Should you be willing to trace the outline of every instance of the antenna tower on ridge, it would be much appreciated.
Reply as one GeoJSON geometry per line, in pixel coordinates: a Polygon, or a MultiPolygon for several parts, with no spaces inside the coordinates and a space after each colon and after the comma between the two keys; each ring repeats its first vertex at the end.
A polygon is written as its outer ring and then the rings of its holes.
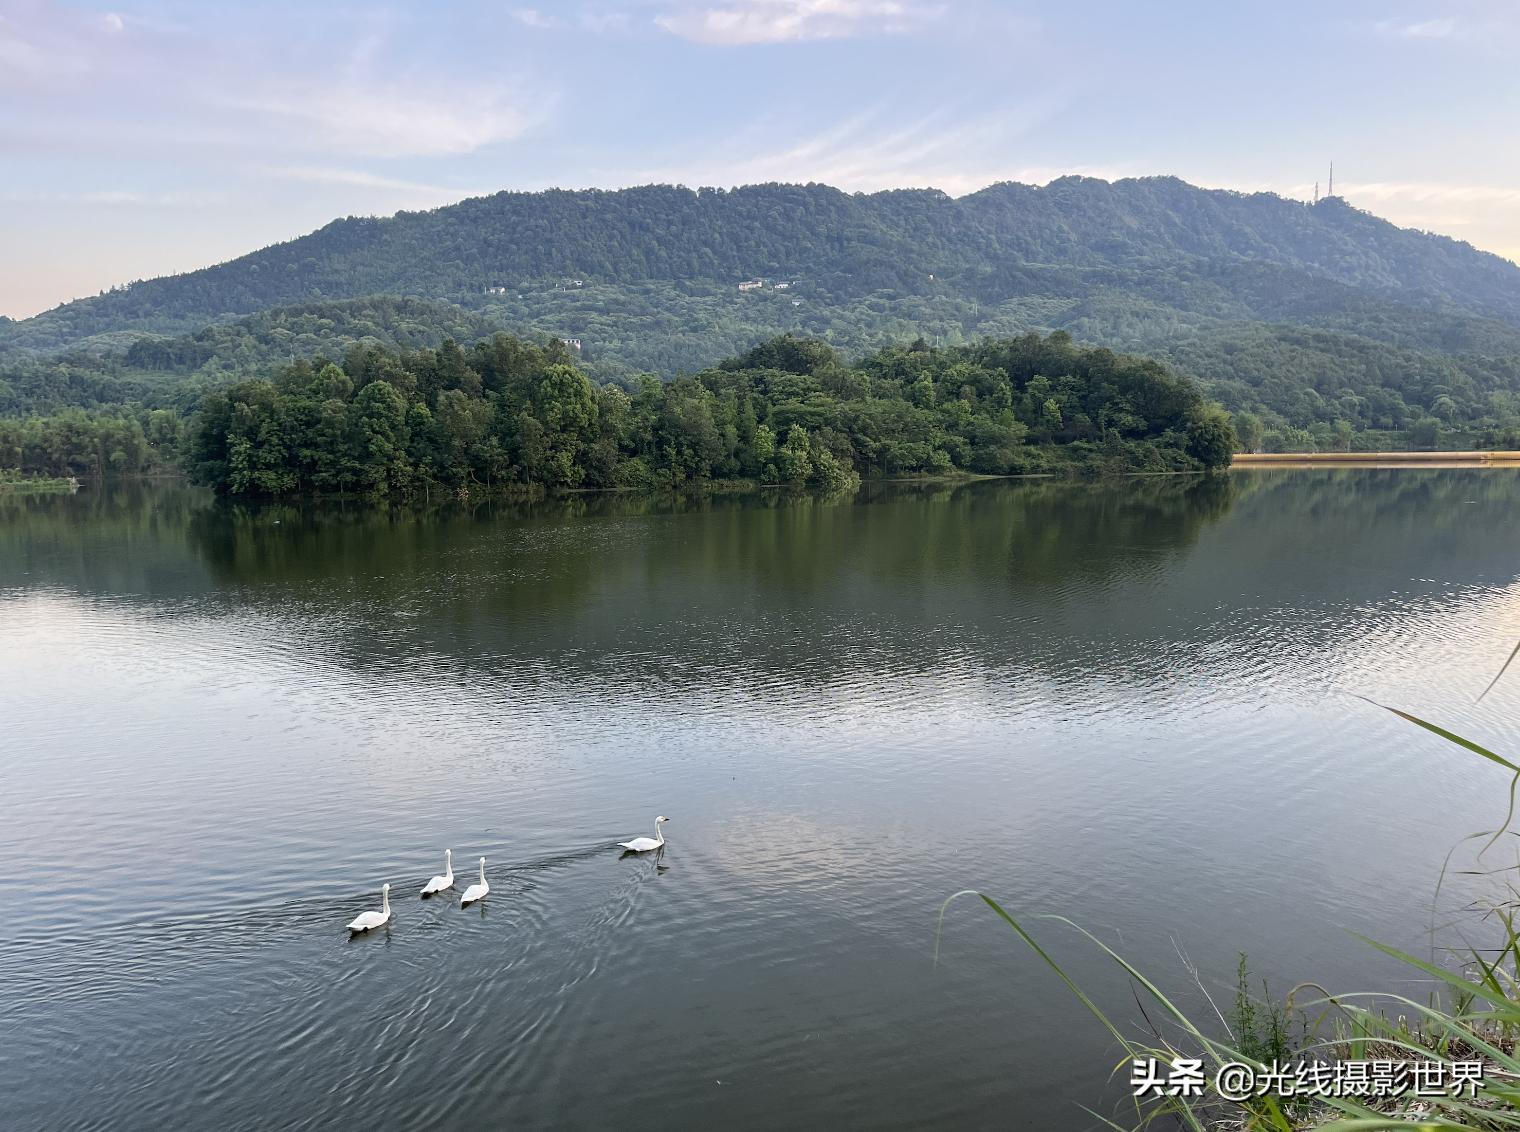
{"type": "Polygon", "coordinates": [[[1329,181],[1327,192],[1327,197],[1331,197],[1334,195],[1333,188],[1333,160],[1330,164],[1329,181]]]}
{"type": "Polygon", "coordinates": [[[1319,183],[1317,180],[1314,187],[1314,203],[1317,205],[1319,198],[1319,183]]]}

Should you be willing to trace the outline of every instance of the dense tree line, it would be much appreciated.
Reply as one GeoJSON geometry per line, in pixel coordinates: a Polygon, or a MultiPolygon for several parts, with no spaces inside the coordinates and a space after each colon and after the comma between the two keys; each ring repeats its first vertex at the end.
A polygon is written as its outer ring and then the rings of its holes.
{"type": "Polygon", "coordinates": [[[0,471],[18,471],[25,475],[61,477],[71,475],[131,475],[177,467],[185,426],[179,413],[172,410],[143,410],[112,413],[74,409],[47,417],[0,419],[0,471]]]}
{"type": "Polygon", "coordinates": [[[711,478],[840,487],[865,474],[1024,473],[1072,462],[1119,469],[1188,470],[1227,465],[1236,439],[1225,413],[1205,402],[1195,386],[1152,361],[1074,345],[1060,332],[939,350],[922,342],[890,348],[847,367],[825,342],[782,336],[703,372],[669,381],[643,374],[631,388],[592,385],[562,344],[532,345],[502,334],[465,350],[449,339],[437,350],[353,349],[343,361],[297,361],[272,381],[249,380],[206,398],[187,445],[186,465],[197,479],[234,495],[357,490],[380,494],[441,486],[650,487],[711,478]]]}

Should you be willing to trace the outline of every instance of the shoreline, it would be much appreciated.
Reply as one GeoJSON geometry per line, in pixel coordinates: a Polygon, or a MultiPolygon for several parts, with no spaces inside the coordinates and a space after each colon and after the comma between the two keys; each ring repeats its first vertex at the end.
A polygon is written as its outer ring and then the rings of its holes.
{"type": "Polygon", "coordinates": [[[1232,459],[1231,468],[1286,466],[1351,466],[1393,468],[1416,466],[1440,468],[1496,466],[1520,466],[1520,451],[1463,450],[1457,451],[1291,453],[1238,453],[1232,459]]]}

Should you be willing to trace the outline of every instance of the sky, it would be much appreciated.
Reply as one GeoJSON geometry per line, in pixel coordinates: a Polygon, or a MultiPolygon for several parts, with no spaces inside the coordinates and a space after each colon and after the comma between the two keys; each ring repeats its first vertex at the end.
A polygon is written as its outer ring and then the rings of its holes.
{"type": "Polygon", "coordinates": [[[933,186],[957,196],[1005,179],[1042,184],[1065,173],[1114,178],[1173,174],[1198,185],[1310,198],[1335,162],[1336,194],[1398,224],[1443,233],[1515,260],[1520,248],[1520,0],[1175,0],[946,0],[431,0],[427,3],[160,2],[0,0],[0,313],[19,318],[118,284],[209,265],[315,229],[335,217],[430,208],[494,191],[680,183],[694,187],[817,180],[851,191],[933,186]]]}

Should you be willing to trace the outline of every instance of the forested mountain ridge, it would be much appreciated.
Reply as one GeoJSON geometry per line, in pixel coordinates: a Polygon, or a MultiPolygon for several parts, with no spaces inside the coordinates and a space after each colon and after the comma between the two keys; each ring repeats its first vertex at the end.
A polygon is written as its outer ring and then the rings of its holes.
{"type": "Polygon", "coordinates": [[[269,308],[384,293],[457,301],[517,328],[593,336],[590,345],[634,368],[648,368],[650,351],[672,328],[694,338],[691,351],[674,350],[679,363],[695,369],[778,330],[823,334],[860,354],[913,330],[952,342],[1060,325],[1095,341],[1158,341],[1208,329],[1215,321],[1268,320],[1337,329],[1424,351],[1514,352],[1520,323],[1520,266],[1448,238],[1396,228],[1333,197],[1311,206],[1274,196],[1199,189],[1172,177],[1121,180],[1066,177],[1039,188],[1006,182],[956,200],[931,189],[851,195],[823,185],[753,185],[729,191],[658,186],[612,191],[503,192],[427,212],[338,220],[306,236],[200,271],[150,280],[0,327],[0,344],[51,352],[103,334],[184,332],[269,308]],[[1140,311],[1129,331],[1072,309],[1084,304],[1111,308],[1117,295],[1140,311]],[[789,292],[737,293],[737,282],[756,277],[797,283],[789,292]]]}

